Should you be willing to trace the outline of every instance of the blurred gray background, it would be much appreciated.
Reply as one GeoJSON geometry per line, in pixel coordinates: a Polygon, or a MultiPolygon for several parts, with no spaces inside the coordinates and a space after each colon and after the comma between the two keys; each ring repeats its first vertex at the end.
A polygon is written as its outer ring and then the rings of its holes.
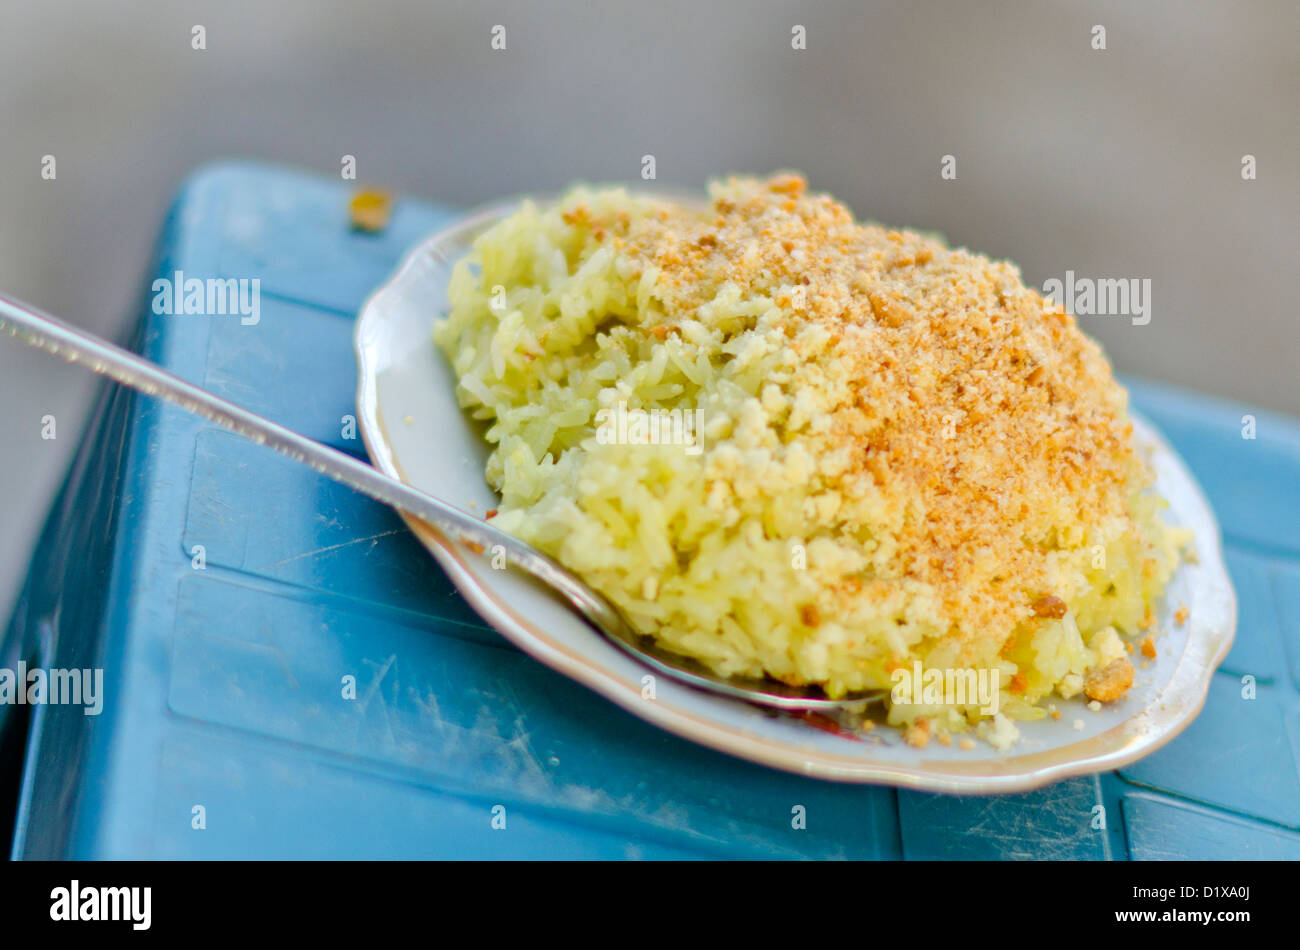
{"type": "MultiPolygon", "coordinates": [[[[1120,369],[1298,414],[1297,223],[1300,219],[1300,4],[1293,2],[851,2],[844,0],[612,3],[533,0],[462,2],[64,0],[0,4],[0,287],[104,335],[124,334],[168,200],[190,170],[217,157],[263,157],[337,175],[342,154],[357,155],[359,176],[426,199],[464,206],[520,190],[638,177],[641,155],[654,154],[660,180],[696,188],[718,173],[796,167],[868,218],[944,232],[953,243],[1017,261],[1034,287],[1073,269],[1079,276],[1151,278],[1152,321],[1139,327],[1120,317],[1081,318],[1120,369]],[[939,178],[944,154],[957,157],[957,181],[939,178]],[[1258,180],[1241,180],[1244,154],[1256,156],[1258,180]],[[507,50],[490,50],[490,30],[505,25],[507,50]],[[56,156],[57,179],[41,180],[41,159],[56,156]],[[207,50],[191,49],[193,25],[206,27],[207,50]],[[795,24],[806,27],[807,50],[790,49],[795,24]],[[1106,27],[1106,51],[1091,49],[1093,25],[1106,27]]],[[[44,511],[76,447],[93,383],[83,372],[12,344],[0,345],[0,619],[6,616],[44,511]],[[40,439],[40,418],[50,412],[59,420],[57,440],[40,439]]]]}

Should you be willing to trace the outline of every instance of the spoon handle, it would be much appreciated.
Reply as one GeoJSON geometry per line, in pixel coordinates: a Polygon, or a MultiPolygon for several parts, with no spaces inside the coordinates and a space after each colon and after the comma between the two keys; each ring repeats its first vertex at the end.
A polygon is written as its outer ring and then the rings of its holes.
{"type": "Polygon", "coordinates": [[[142,393],[162,399],[280,453],[370,497],[431,524],[480,553],[502,549],[510,561],[562,593],[589,620],[611,632],[624,625],[622,619],[606,599],[558,562],[527,544],[444,501],[413,488],[344,453],[307,438],[183,380],[151,362],[8,295],[0,294],[0,330],[34,347],[85,367],[142,393]]]}

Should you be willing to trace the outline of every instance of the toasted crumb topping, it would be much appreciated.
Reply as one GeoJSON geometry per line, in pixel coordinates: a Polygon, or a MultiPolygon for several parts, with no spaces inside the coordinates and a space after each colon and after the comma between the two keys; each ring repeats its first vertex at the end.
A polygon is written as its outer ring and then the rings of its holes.
{"type": "MultiPolygon", "coordinates": [[[[1063,617],[1065,601],[1040,592],[1051,586],[1045,553],[1057,547],[1080,547],[1091,530],[1125,520],[1129,482],[1140,469],[1133,452],[1125,396],[1098,347],[1078,330],[1073,317],[1023,284],[1015,266],[947,247],[926,235],[857,223],[849,210],[826,195],[810,194],[798,174],[766,180],[732,179],[716,190],[708,214],[668,206],[634,223],[626,235],[627,250],[657,272],[666,314],[708,315],[710,302],[734,289],[744,298],[765,294],[776,306],[754,319],[765,346],[785,351],[784,370],[772,378],[767,421],[787,444],[802,440],[817,463],[807,474],[833,502],[835,525],[844,532],[869,532],[888,511],[891,544],[877,553],[870,576],[842,595],[886,600],[902,580],[917,580],[936,592],[951,635],[1007,641],[1015,625],[1031,617],[1063,617]]],[[[732,484],[737,494],[762,488],[756,485],[732,484]]]]}
{"type": "Polygon", "coordinates": [[[925,748],[929,743],[931,736],[930,721],[925,718],[920,718],[904,731],[903,738],[907,744],[916,748],[925,748]]]}
{"type": "Polygon", "coordinates": [[[1114,701],[1122,696],[1132,684],[1135,673],[1132,663],[1125,657],[1121,657],[1100,668],[1089,673],[1084,682],[1083,692],[1091,700],[1101,703],[1114,701]]]}
{"type": "Polygon", "coordinates": [[[1064,618],[1068,608],[1065,601],[1053,595],[1047,595],[1037,599],[1032,605],[1035,616],[1056,619],[1064,618]]]}

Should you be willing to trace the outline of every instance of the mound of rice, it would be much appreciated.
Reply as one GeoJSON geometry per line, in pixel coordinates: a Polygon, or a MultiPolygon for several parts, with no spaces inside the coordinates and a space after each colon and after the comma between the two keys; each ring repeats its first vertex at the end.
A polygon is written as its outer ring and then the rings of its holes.
{"type": "MultiPolygon", "coordinates": [[[[1019,720],[1041,717],[1046,697],[1078,695],[1091,673],[1128,663],[1124,640],[1150,627],[1154,602],[1174,570],[1185,536],[1163,524],[1150,473],[1135,450],[1123,392],[1100,351],[1062,310],[1023,284],[1014,266],[946,247],[932,236],[857,223],[846,208],[788,175],[714,183],[708,206],[681,207],[611,189],[575,189],[551,208],[527,203],[481,236],[451,278],[449,314],[435,327],[435,340],[455,366],[461,405],[491,426],[487,480],[502,496],[495,524],[557,557],[618,604],[641,631],[721,672],[821,685],[829,694],[892,686],[900,668],[998,670],[1002,712],[1019,720]]],[[[894,703],[889,721],[963,732],[983,716],[976,703],[894,703]]]]}

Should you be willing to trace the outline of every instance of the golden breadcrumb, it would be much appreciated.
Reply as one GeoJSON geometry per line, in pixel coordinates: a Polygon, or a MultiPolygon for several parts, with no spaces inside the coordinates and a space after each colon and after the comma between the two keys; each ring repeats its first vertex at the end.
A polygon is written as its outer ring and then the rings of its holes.
{"type": "MultiPolygon", "coordinates": [[[[803,177],[787,173],[767,181],[731,180],[707,217],[666,208],[633,226],[627,249],[658,270],[667,314],[693,314],[729,282],[749,294],[769,292],[782,310],[771,345],[788,348],[789,374],[774,380],[793,400],[775,425],[792,433],[808,426],[810,413],[826,417],[810,435],[826,493],[839,492],[837,520],[849,531],[861,528],[855,501],[885,494],[898,541],[892,564],[939,593],[942,609],[968,637],[1005,636],[1029,616],[1062,617],[1066,604],[1050,593],[1029,602],[1023,592],[1044,587],[1042,547],[1079,541],[1036,532],[1039,526],[1073,524],[1080,530],[1123,515],[1132,468],[1132,432],[1123,395],[1097,345],[1078,330],[1073,317],[1023,284],[1015,266],[949,248],[926,235],[857,223],[847,208],[826,195],[808,194],[803,177]]],[[[886,599],[897,589],[898,572],[884,570],[841,594],[886,599]]]]}
{"type": "Polygon", "coordinates": [[[1132,663],[1124,656],[1101,668],[1090,672],[1085,679],[1083,691],[1088,698],[1097,702],[1110,702],[1121,697],[1132,684],[1135,673],[1132,663]]]}

